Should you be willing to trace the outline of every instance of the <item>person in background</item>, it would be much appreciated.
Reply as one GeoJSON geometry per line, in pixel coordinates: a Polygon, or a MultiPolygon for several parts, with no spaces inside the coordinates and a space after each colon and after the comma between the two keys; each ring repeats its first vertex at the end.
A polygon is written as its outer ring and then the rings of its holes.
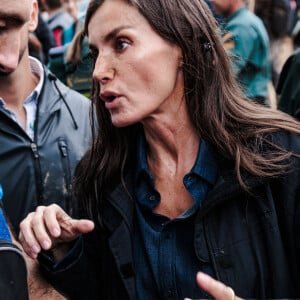
{"type": "Polygon", "coordinates": [[[38,17],[38,8],[36,0],[0,0],[0,24],[1,28],[0,41],[0,171],[0,181],[4,190],[3,204],[12,224],[14,230],[18,235],[20,222],[30,211],[34,211],[37,205],[55,203],[59,204],[75,216],[77,205],[72,195],[72,181],[75,168],[90,144],[91,140],[91,132],[89,116],[90,110],[90,101],[86,98],[61,83],[42,63],[28,55],[28,34],[36,29],[38,17]]]}
{"type": "Polygon", "coordinates": [[[272,71],[272,81],[274,86],[276,87],[278,82],[279,75],[285,62],[290,55],[293,51],[293,43],[292,38],[289,31],[292,23],[292,11],[290,3],[290,0],[262,0],[258,1],[255,1],[254,11],[257,16],[261,18],[267,30],[270,41],[270,55],[272,71]]]}
{"type": "Polygon", "coordinates": [[[291,3],[293,10],[292,15],[292,22],[290,30],[291,35],[293,39],[294,48],[296,48],[300,47],[300,0],[291,1],[291,3]]]}
{"type": "Polygon", "coordinates": [[[223,31],[223,38],[225,47],[232,58],[233,67],[236,77],[243,87],[247,97],[258,103],[267,105],[269,104],[268,95],[268,84],[271,78],[271,68],[269,50],[269,40],[267,32],[261,20],[251,12],[248,9],[244,0],[211,0],[211,3],[217,13],[221,14],[224,18],[223,31]]]}
{"type": "Polygon", "coordinates": [[[99,129],[95,131],[93,144],[78,166],[74,189],[82,214],[80,219],[72,218],[58,205],[40,206],[21,222],[19,238],[27,254],[39,260],[43,275],[69,299],[138,299],[149,300],[158,299],[211,298],[226,300],[245,298],[264,299],[300,297],[299,195],[300,185],[300,124],[286,114],[255,103],[245,98],[237,83],[216,22],[204,0],[91,0],[86,14],[85,29],[94,64],[93,72],[94,84],[92,99],[99,129]]]}
{"type": "Polygon", "coordinates": [[[214,8],[211,3],[211,0],[205,0],[206,4],[208,5],[217,21],[220,23],[224,20],[222,20],[223,18],[221,15],[217,14],[215,10],[214,9],[214,8]]]}
{"type": "Polygon", "coordinates": [[[48,67],[59,79],[71,88],[75,90],[89,98],[91,97],[92,81],[92,74],[93,62],[91,58],[88,43],[86,37],[82,35],[82,31],[76,34],[71,42],[59,48],[53,48],[50,52],[50,58],[49,62],[48,67]]]}
{"type": "Polygon", "coordinates": [[[63,44],[71,43],[73,39],[77,32],[78,32],[82,29],[84,21],[84,14],[79,14],[78,0],[63,0],[63,6],[66,11],[72,16],[74,21],[72,25],[64,30],[63,34],[62,35],[63,44]]]}
{"type": "Polygon", "coordinates": [[[60,46],[63,45],[63,41],[62,37],[63,31],[71,26],[74,22],[73,16],[72,16],[64,9],[62,0],[41,0],[41,3],[46,11],[48,16],[46,21],[55,38],[56,46],[60,46]]]}
{"type": "Polygon", "coordinates": [[[73,16],[78,15],[77,21],[69,28],[63,31],[63,40],[65,44],[63,46],[52,48],[49,54],[49,59],[48,68],[63,82],[71,88],[75,90],[89,98],[92,86],[92,62],[88,45],[87,38],[83,36],[82,31],[86,9],[84,1],[80,6],[80,10],[77,1],[72,0],[68,1],[65,1],[65,7],[73,16]]]}
{"type": "Polygon", "coordinates": [[[62,0],[64,9],[72,16],[75,21],[78,19],[79,12],[78,1],[79,0],[62,0]]]}
{"type": "Polygon", "coordinates": [[[29,34],[29,54],[34,57],[40,60],[43,64],[47,64],[49,59],[48,54],[49,56],[49,50],[54,47],[56,45],[54,37],[50,29],[47,24],[42,17],[40,13],[39,12],[38,19],[38,23],[37,27],[35,31],[29,34]]]}

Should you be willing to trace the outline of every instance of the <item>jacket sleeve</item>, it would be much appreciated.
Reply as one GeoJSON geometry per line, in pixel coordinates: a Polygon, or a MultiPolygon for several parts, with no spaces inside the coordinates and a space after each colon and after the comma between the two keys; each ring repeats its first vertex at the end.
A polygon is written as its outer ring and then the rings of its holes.
{"type": "Polygon", "coordinates": [[[300,50],[297,50],[289,57],[284,66],[280,75],[279,82],[277,88],[277,93],[280,94],[280,100],[279,98],[278,108],[283,111],[300,120],[300,88],[299,84],[300,68],[300,50]]]}
{"type": "Polygon", "coordinates": [[[292,133],[281,133],[279,140],[280,141],[279,145],[295,154],[291,157],[290,167],[282,178],[279,178],[273,182],[272,188],[274,196],[277,200],[276,203],[279,220],[280,218],[282,237],[284,240],[286,247],[289,251],[289,258],[294,262],[292,267],[295,273],[299,275],[300,261],[300,135],[292,133]]]}
{"type": "Polygon", "coordinates": [[[98,248],[95,244],[94,234],[92,233],[81,237],[76,241],[73,247],[67,255],[61,260],[55,263],[50,256],[45,253],[39,256],[39,261],[42,273],[49,282],[61,293],[68,298],[73,299],[99,299],[101,285],[100,274],[97,273],[100,269],[99,265],[100,261],[98,248]]]}

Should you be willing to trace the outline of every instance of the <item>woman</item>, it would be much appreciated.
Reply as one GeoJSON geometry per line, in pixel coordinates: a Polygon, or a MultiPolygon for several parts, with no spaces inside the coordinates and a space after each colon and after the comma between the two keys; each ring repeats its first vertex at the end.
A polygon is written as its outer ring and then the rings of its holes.
{"type": "Polygon", "coordinates": [[[52,284],[72,299],[168,299],[199,298],[234,299],[236,295],[250,298],[294,298],[300,295],[299,280],[299,214],[297,197],[300,189],[300,151],[299,124],[287,115],[251,103],[243,97],[231,71],[229,61],[221,42],[215,21],[204,1],[196,0],[92,0],[87,11],[85,28],[94,61],[94,84],[93,99],[100,128],[94,135],[93,144],[78,168],[76,183],[76,196],[82,200],[83,216],[88,219],[72,220],[58,206],[40,207],[22,222],[20,238],[27,253],[36,258],[38,254],[43,271],[52,284]]]}

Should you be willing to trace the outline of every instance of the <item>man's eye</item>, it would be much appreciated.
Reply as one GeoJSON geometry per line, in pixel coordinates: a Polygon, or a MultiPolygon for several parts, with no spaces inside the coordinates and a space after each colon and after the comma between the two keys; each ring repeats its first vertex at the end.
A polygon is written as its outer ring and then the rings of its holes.
{"type": "Polygon", "coordinates": [[[130,43],[126,40],[122,39],[117,39],[115,43],[115,49],[119,52],[125,49],[129,44],[130,43]]]}
{"type": "Polygon", "coordinates": [[[7,27],[5,26],[0,26],[0,33],[5,33],[5,32],[7,29],[7,27]]]}
{"type": "Polygon", "coordinates": [[[6,22],[2,21],[0,21],[0,31],[2,31],[6,30],[7,26],[6,22]]]}

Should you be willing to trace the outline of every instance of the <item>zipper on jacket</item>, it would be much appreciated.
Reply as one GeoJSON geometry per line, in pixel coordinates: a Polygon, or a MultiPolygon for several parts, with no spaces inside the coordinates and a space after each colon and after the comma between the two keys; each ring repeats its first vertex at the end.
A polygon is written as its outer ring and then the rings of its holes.
{"type": "Polygon", "coordinates": [[[35,143],[31,143],[31,147],[34,157],[34,158],[38,159],[39,157],[38,148],[37,150],[37,145],[35,143]]]}
{"type": "Polygon", "coordinates": [[[38,148],[36,143],[31,143],[31,148],[33,155],[35,163],[36,184],[37,194],[37,201],[38,205],[42,205],[44,202],[44,188],[43,184],[41,167],[40,165],[38,148]]]}
{"type": "Polygon", "coordinates": [[[66,192],[66,197],[65,195],[66,205],[66,211],[69,215],[73,215],[73,211],[71,203],[72,199],[72,180],[71,171],[68,152],[69,153],[67,144],[65,140],[61,139],[58,142],[59,149],[60,149],[62,165],[64,173],[66,192]]]}

